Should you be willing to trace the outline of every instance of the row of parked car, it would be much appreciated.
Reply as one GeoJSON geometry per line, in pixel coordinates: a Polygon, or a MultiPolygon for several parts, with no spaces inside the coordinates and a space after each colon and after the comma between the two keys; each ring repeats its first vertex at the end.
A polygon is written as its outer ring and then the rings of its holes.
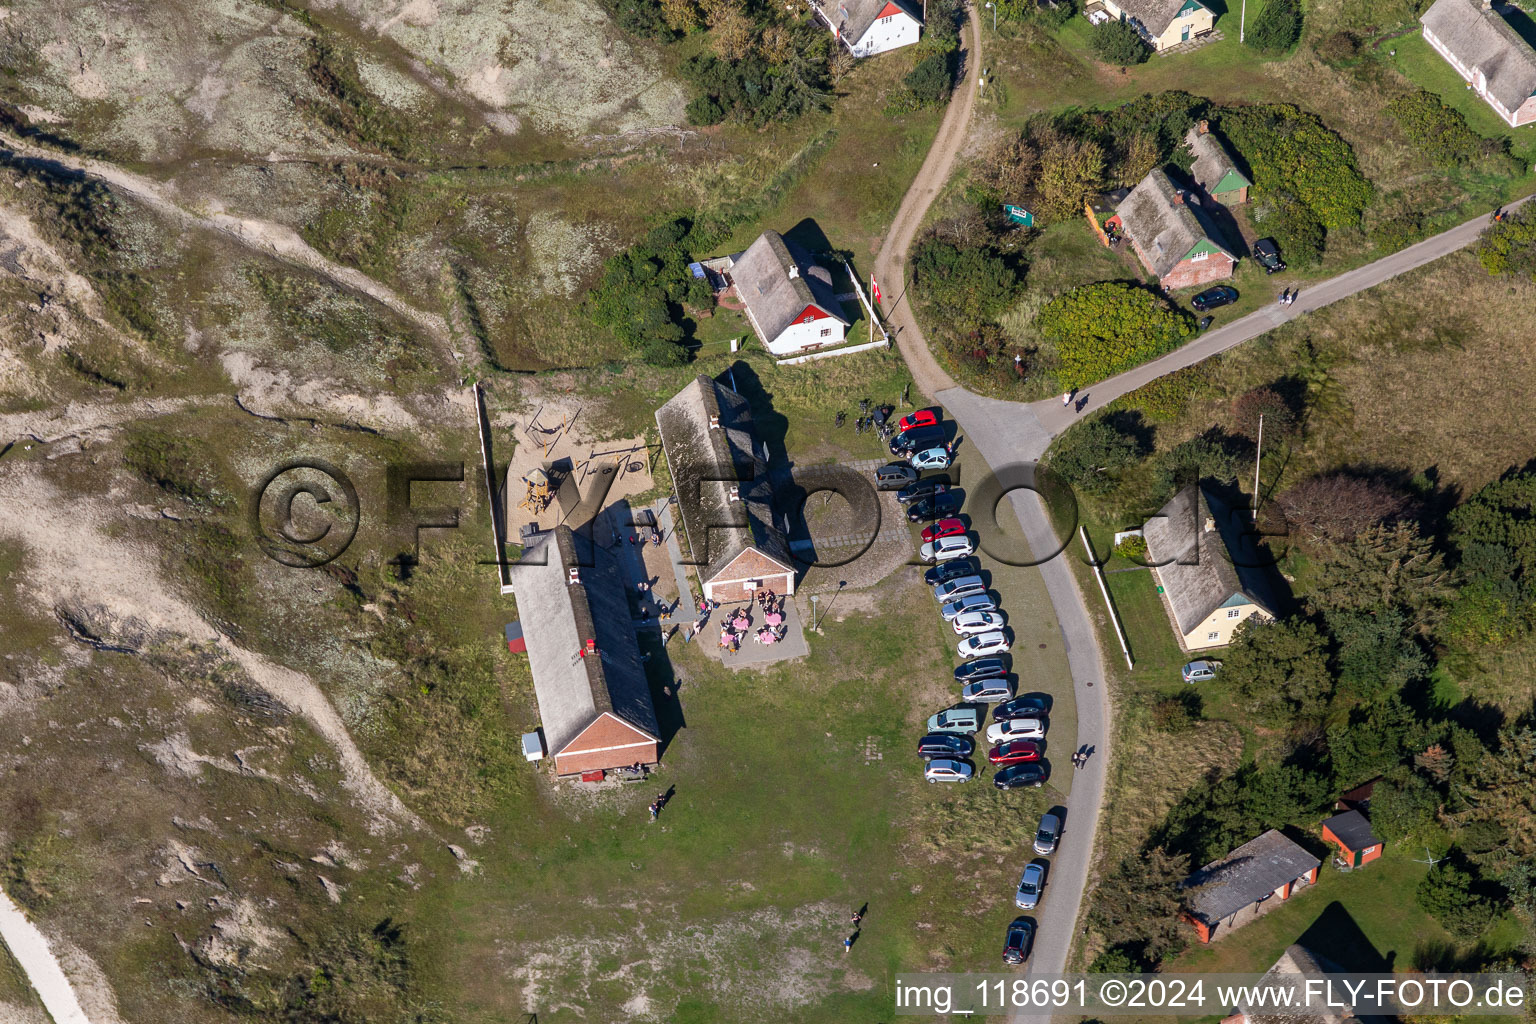
{"type": "MultiPolygon", "coordinates": [[[[1047,858],[1056,852],[1062,831],[1063,813],[1059,808],[1043,814],[1033,840],[1032,848],[1037,857],[1025,866],[1014,898],[1015,906],[1023,910],[1035,910],[1043,896],[1049,865],[1047,858]]],[[[1027,917],[1018,917],[1008,926],[1003,953],[1003,961],[1008,964],[1023,964],[1031,951],[1035,935],[1035,922],[1027,917]]]]}

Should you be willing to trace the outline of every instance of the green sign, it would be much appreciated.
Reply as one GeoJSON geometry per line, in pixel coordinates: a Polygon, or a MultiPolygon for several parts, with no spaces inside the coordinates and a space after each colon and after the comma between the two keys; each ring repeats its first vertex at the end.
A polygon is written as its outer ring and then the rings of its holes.
{"type": "Polygon", "coordinates": [[[1025,227],[1033,227],[1033,214],[1018,205],[1004,204],[1003,209],[1010,221],[1025,227]]]}

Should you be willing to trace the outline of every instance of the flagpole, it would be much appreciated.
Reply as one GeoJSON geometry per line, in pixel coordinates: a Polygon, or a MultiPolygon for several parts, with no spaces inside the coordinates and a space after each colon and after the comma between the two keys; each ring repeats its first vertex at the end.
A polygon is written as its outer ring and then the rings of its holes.
{"type": "MultiPolygon", "coordinates": [[[[874,318],[871,315],[869,327],[869,341],[872,345],[873,339],[874,318]]],[[[871,297],[873,297],[874,281],[874,277],[872,273],[871,278],[871,297]]]]}

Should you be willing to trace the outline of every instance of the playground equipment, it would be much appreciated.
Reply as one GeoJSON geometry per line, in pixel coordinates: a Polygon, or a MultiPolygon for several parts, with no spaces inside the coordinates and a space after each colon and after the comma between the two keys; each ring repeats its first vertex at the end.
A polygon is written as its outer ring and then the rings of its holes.
{"type": "Polygon", "coordinates": [[[524,499],[518,507],[527,509],[534,515],[540,515],[549,504],[552,496],[548,476],[540,469],[534,469],[522,478],[527,487],[524,499]]]}

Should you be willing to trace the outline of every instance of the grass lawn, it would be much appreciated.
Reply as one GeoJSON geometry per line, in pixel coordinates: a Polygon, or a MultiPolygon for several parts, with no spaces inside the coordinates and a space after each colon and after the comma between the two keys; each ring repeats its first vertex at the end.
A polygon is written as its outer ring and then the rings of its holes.
{"type": "Polygon", "coordinates": [[[3,943],[0,943],[0,1016],[4,1015],[7,1007],[21,1007],[34,1010],[41,1016],[41,1004],[20,966],[3,943]]]}
{"type": "Polygon", "coordinates": [[[1438,95],[1445,104],[1460,112],[1474,131],[1489,138],[1510,138],[1512,152],[1529,164],[1536,160],[1536,124],[1512,129],[1489,105],[1476,95],[1456,71],[1423,39],[1422,34],[1416,32],[1394,40],[1386,49],[1396,51],[1386,55],[1392,66],[1421,87],[1438,95]]]}

